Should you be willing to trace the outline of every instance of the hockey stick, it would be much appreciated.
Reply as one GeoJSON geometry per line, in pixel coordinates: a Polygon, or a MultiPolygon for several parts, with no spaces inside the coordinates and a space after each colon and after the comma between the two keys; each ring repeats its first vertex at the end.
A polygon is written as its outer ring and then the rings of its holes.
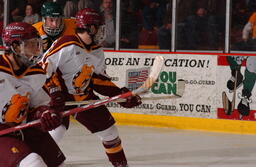
{"type": "MultiPolygon", "coordinates": [[[[164,62],[164,58],[161,56],[156,56],[154,62],[153,66],[152,66],[150,74],[146,81],[144,82],[142,86],[137,89],[130,92],[128,92],[112,97],[100,100],[96,102],[88,103],[90,104],[80,107],[65,111],[62,113],[61,114],[62,117],[68,116],[76,113],[91,109],[111,102],[121,98],[127,98],[127,97],[140,94],[145,93],[150,89],[153,84],[157,79],[162,67],[164,62]]],[[[40,125],[40,120],[35,120],[28,123],[23,124],[13,127],[5,129],[1,131],[0,132],[0,136],[3,135],[19,130],[21,130],[30,127],[37,126],[35,125],[40,125]]]]}
{"type": "Polygon", "coordinates": [[[235,76],[236,80],[235,78],[234,89],[234,91],[232,100],[231,105],[231,111],[233,112],[235,108],[236,95],[237,87],[237,81],[238,77],[237,79],[238,73],[238,72],[237,70],[235,76]]]}
{"type": "Polygon", "coordinates": [[[226,92],[222,92],[222,97],[223,107],[226,114],[227,115],[232,115],[230,114],[234,111],[235,107],[236,96],[237,84],[237,77],[238,73],[236,70],[235,77],[234,90],[233,94],[232,101],[229,100],[226,94],[226,92]]]}
{"type": "MultiPolygon", "coordinates": [[[[178,85],[176,94],[169,96],[163,96],[147,97],[142,97],[141,100],[143,101],[154,100],[171,99],[181,98],[183,96],[185,88],[185,81],[183,80],[178,80],[177,86],[178,85]]],[[[86,105],[91,103],[92,102],[97,102],[101,100],[89,100],[87,101],[69,101],[65,103],[66,106],[77,105],[86,105]]],[[[118,99],[115,101],[112,102],[124,102],[127,100],[125,99],[118,99]]]]}

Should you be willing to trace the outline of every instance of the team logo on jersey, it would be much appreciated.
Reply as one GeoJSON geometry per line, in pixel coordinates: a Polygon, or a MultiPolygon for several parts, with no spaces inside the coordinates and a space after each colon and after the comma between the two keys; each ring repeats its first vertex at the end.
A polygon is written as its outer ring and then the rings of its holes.
{"type": "Polygon", "coordinates": [[[55,73],[49,78],[51,79],[47,79],[45,85],[49,92],[50,90],[51,87],[56,87],[61,88],[61,84],[59,80],[58,75],[59,74],[55,73]]]}
{"type": "Polygon", "coordinates": [[[84,65],[80,71],[75,74],[72,82],[74,88],[76,92],[76,94],[83,94],[85,90],[88,86],[94,70],[94,66],[93,65],[89,66],[88,65],[84,65]]]}
{"type": "Polygon", "coordinates": [[[21,96],[20,94],[16,94],[12,96],[10,101],[3,107],[2,114],[2,118],[3,122],[10,122],[21,123],[22,121],[26,119],[28,108],[28,102],[29,100],[28,95],[24,96],[21,96]]]}
{"type": "Polygon", "coordinates": [[[16,147],[12,147],[11,149],[12,153],[19,153],[19,151],[16,147]]]}

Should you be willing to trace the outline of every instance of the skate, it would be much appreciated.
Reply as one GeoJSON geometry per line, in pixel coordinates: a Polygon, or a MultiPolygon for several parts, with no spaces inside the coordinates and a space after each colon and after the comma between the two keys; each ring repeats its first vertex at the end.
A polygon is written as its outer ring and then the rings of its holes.
{"type": "Polygon", "coordinates": [[[238,111],[241,115],[242,117],[244,116],[248,116],[250,112],[250,105],[248,105],[252,102],[250,98],[250,92],[247,97],[244,93],[245,92],[244,89],[242,95],[240,95],[241,100],[238,105],[238,111]]]}
{"type": "Polygon", "coordinates": [[[227,81],[227,88],[228,88],[230,93],[231,93],[234,91],[235,83],[235,79],[236,81],[235,75],[236,71],[238,72],[237,75],[237,88],[241,87],[242,85],[243,80],[243,76],[240,71],[241,70],[232,70],[232,74],[231,78],[227,81]]]}

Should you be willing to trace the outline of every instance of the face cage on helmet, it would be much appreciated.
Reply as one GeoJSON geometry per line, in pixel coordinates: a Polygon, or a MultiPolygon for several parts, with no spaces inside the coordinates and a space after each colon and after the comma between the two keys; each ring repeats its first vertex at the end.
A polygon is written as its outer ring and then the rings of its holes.
{"type": "Polygon", "coordinates": [[[28,67],[29,66],[31,66],[37,63],[42,57],[43,53],[42,40],[39,38],[35,38],[27,40],[21,42],[20,44],[20,48],[21,52],[20,53],[16,53],[16,58],[18,58],[20,62],[24,65],[28,67]],[[25,48],[26,46],[26,42],[29,42],[27,41],[34,42],[34,45],[39,48],[37,49],[40,50],[36,54],[30,51],[29,49],[25,48]],[[27,57],[27,55],[30,55],[30,57],[27,57]]]}
{"type": "Polygon", "coordinates": [[[46,33],[48,35],[53,37],[57,36],[63,31],[64,27],[64,23],[63,18],[60,25],[60,27],[56,28],[51,28],[46,26],[45,23],[45,18],[43,18],[43,29],[46,33]]]}

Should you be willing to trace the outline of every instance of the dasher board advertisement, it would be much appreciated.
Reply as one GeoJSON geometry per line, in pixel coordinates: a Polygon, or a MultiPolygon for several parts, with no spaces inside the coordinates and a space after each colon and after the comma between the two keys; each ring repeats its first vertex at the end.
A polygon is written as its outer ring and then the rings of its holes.
{"type": "MultiPolygon", "coordinates": [[[[221,103],[221,99],[217,99],[218,94],[217,89],[216,72],[217,74],[217,55],[201,55],[179,54],[161,54],[165,59],[164,66],[156,83],[152,87],[149,93],[141,97],[155,97],[172,96],[177,92],[178,84],[178,80],[182,79],[185,80],[185,92],[181,98],[160,99],[154,100],[144,101],[141,105],[131,109],[126,109],[115,103],[111,103],[107,105],[111,112],[117,112],[160,115],[181,116],[207,118],[217,118],[217,109],[218,103],[221,103]]],[[[141,85],[142,81],[147,77],[150,72],[150,68],[154,62],[154,57],[159,54],[139,53],[129,53],[109,52],[105,52],[105,62],[107,66],[107,72],[114,82],[121,87],[125,86],[132,90],[141,85]]]]}

